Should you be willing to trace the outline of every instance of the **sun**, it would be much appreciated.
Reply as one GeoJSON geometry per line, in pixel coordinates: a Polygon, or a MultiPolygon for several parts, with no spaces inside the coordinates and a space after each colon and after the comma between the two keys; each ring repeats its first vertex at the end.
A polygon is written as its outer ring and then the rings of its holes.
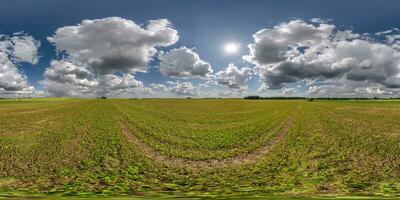
{"type": "Polygon", "coordinates": [[[224,47],[224,51],[229,54],[232,54],[238,51],[239,49],[239,44],[235,43],[227,43],[224,47]]]}

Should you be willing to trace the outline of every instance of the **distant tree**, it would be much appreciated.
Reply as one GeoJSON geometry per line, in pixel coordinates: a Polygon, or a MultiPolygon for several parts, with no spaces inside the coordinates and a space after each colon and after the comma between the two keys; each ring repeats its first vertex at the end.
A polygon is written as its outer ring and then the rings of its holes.
{"type": "Polygon", "coordinates": [[[314,98],[308,98],[307,101],[311,101],[310,102],[314,101],[314,98]]]}
{"type": "Polygon", "coordinates": [[[243,98],[245,99],[261,99],[261,97],[260,96],[252,95],[253,96],[247,96],[243,98]]]}
{"type": "Polygon", "coordinates": [[[103,96],[99,99],[107,99],[107,97],[103,96]]]}
{"type": "Polygon", "coordinates": [[[186,97],[186,99],[191,99],[191,97],[186,97]]]}

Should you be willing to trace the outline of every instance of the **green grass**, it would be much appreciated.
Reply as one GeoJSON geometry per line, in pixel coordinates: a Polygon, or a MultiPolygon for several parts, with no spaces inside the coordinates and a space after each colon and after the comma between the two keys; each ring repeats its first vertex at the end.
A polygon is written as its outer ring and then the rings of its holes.
{"type": "Polygon", "coordinates": [[[302,100],[251,100],[229,99],[222,100],[144,99],[112,99],[104,100],[82,99],[25,99],[21,100],[0,100],[0,194],[14,196],[18,194],[35,195],[62,195],[89,195],[126,195],[141,196],[145,195],[212,196],[265,195],[276,194],[285,196],[264,197],[268,199],[284,199],[288,196],[321,196],[373,195],[394,197],[400,195],[400,101],[317,101],[309,102],[302,100]]]}

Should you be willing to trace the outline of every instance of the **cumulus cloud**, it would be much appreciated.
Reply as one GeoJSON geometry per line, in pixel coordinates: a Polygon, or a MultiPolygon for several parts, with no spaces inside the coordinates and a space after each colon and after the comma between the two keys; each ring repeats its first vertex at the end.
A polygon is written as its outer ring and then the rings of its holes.
{"type": "Polygon", "coordinates": [[[85,68],[81,66],[76,65],[71,62],[63,60],[51,60],[50,67],[46,69],[43,75],[45,79],[41,82],[44,87],[46,91],[53,95],[58,96],[80,96],[84,94],[88,94],[92,92],[97,85],[99,84],[95,77],[95,75],[85,68]]]}
{"type": "Polygon", "coordinates": [[[98,85],[98,83],[95,79],[93,74],[88,70],[85,68],[78,66],[77,66],[70,62],[63,60],[52,60],[50,66],[51,64],[51,67],[46,69],[44,73],[44,78],[45,76],[46,80],[65,83],[70,83],[75,85],[88,86],[94,86],[98,85]]]}
{"type": "Polygon", "coordinates": [[[40,46],[40,42],[36,40],[31,36],[27,35],[23,33],[17,33],[10,37],[6,35],[0,35],[0,96],[3,97],[31,96],[37,94],[37,92],[33,86],[29,85],[27,80],[27,76],[17,68],[18,64],[23,62],[32,64],[36,64],[38,61],[38,49],[40,46]]]}
{"type": "Polygon", "coordinates": [[[130,74],[117,75],[113,74],[110,74],[99,77],[99,82],[100,86],[96,92],[97,96],[102,96],[107,95],[105,96],[120,97],[131,97],[135,95],[145,96],[148,95],[152,95],[153,91],[149,88],[145,87],[142,81],[136,80],[134,75],[130,74]]]}
{"type": "Polygon", "coordinates": [[[166,84],[154,84],[154,83],[150,85],[152,89],[153,89],[162,95],[167,95],[169,94],[181,96],[198,96],[200,93],[199,87],[193,86],[191,82],[168,81],[167,81],[166,84]]]}
{"type": "Polygon", "coordinates": [[[167,82],[167,83],[169,86],[169,90],[173,93],[178,94],[176,95],[181,95],[194,96],[198,95],[199,91],[198,87],[194,87],[191,82],[167,82]]]}
{"type": "Polygon", "coordinates": [[[118,17],[110,17],[106,18],[91,20],[83,20],[80,24],[58,28],[53,36],[47,38],[49,41],[54,44],[59,54],[63,55],[62,59],[52,61],[50,66],[46,70],[44,74],[45,79],[41,82],[49,95],[66,96],[92,96],[107,95],[115,97],[130,97],[136,94],[151,94],[151,89],[144,86],[142,82],[135,79],[134,74],[138,72],[146,72],[149,64],[157,52],[157,47],[165,47],[174,44],[179,38],[178,33],[167,19],[151,20],[144,25],[139,25],[130,20],[118,17]]]}
{"type": "Polygon", "coordinates": [[[109,89],[114,90],[122,89],[140,87],[138,86],[143,86],[143,83],[140,81],[136,80],[134,76],[130,74],[125,74],[121,76],[118,76],[113,74],[109,74],[104,76],[101,78],[103,84],[107,86],[109,89]]]}
{"type": "Polygon", "coordinates": [[[316,84],[311,84],[307,92],[306,90],[306,95],[318,97],[369,97],[369,98],[377,96],[382,97],[391,97],[400,93],[400,88],[388,88],[380,84],[373,83],[369,83],[365,81],[354,81],[343,78],[341,79],[335,79],[320,83],[316,84]]]}
{"type": "Polygon", "coordinates": [[[374,34],[377,36],[383,38],[386,42],[387,44],[391,45],[392,48],[398,51],[400,51],[400,29],[398,28],[394,28],[392,29],[376,33],[374,34]]]}
{"type": "Polygon", "coordinates": [[[159,54],[158,58],[160,61],[160,71],[162,74],[170,76],[176,78],[205,78],[210,75],[213,71],[210,64],[200,59],[199,55],[191,49],[184,47],[180,47],[182,48],[173,49],[165,53],[159,54]]]}
{"type": "Polygon", "coordinates": [[[335,27],[335,26],[328,24],[321,24],[319,27],[312,24],[309,24],[301,20],[294,20],[292,21],[283,23],[270,29],[262,29],[253,35],[254,43],[249,45],[250,55],[243,57],[247,60],[256,63],[254,64],[264,65],[287,60],[289,50],[298,49],[295,47],[305,47],[318,44],[327,39],[328,39],[335,27]]]}
{"type": "MultiPolygon", "coordinates": [[[[400,51],[393,46],[394,42],[380,42],[374,38],[348,30],[340,30],[334,25],[322,20],[314,20],[311,22],[300,20],[294,20],[282,23],[270,29],[263,29],[254,34],[254,42],[248,46],[250,50],[250,54],[243,57],[246,60],[256,65],[256,71],[268,89],[279,89],[286,86],[288,83],[306,80],[329,80],[346,81],[361,82],[372,85],[380,85],[386,88],[400,88],[400,51]]],[[[350,89],[354,90],[357,88],[353,87],[350,89]]]]}
{"type": "Polygon", "coordinates": [[[12,57],[15,61],[20,62],[25,62],[33,64],[37,64],[38,60],[39,60],[38,53],[38,49],[40,46],[40,42],[32,37],[21,32],[10,38],[12,44],[11,49],[12,47],[12,57]]]}
{"type": "Polygon", "coordinates": [[[244,67],[240,69],[238,67],[231,63],[225,69],[220,71],[215,74],[215,79],[217,83],[229,87],[227,88],[236,89],[242,91],[246,89],[247,88],[246,83],[246,81],[250,78],[252,71],[250,68],[244,67]]]}
{"type": "Polygon", "coordinates": [[[111,74],[101,75],[97,75],[82,66],[78,66],[68,61],[62,60],[53,60],[50,67],[45,70],[44,75],[45,79],[41,82],[47,92],[52,95],[59,96],[70,96],[79,97],[83,96],[90,97],[102,96],[123,97],[131,97],[138,94],[150,94],[151,90],[145,87],[142,82],[135,79],[134,75],[128,73],[120,75],[111,74]]]}
{"type": "Polygon", "coordinates": [[[118,71],[125,73],[140,72],[146,72],[148,63],[157,52],[156,47],[164,47],[174,44],[179,38],[177,31],[171,27],[171,23],[167,19],[151,20],[143,27],[130,20],[118,17],[107,17],[107,18],[91,20],[83,20],[80,24],[58,28],[53,36],[47,39],[56,46],[58,52],[65,53],[68,57],[68,59],[78,64],[91,69],[98,74],[109,74],[113,72],[118,71]]]}
{"type": "Polygon", "coordinates": [[[285,88],[282,90],[282,94],[285,95],[292,95],[296,93],[298,91],[294,88],[285,88]]]}

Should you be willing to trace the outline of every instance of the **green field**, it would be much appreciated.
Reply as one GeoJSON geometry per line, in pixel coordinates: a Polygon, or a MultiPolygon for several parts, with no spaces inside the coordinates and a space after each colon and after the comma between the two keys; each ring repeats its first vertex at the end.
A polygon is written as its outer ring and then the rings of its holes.
{"type": "Polygon", "coordinates": [[[106,100],[82,99],[33,99],[29,100],[0,100],[0,196],[37,195],[80,196],[103,195],[125,195],[144,196],[151,195],[198,196],[276,195],[291,196],[337,196],[358,195],[399,197],[400,191],[400,101],[316,101],[310,102],[303,100],[177,99],[110,99],[106,100]]]}

